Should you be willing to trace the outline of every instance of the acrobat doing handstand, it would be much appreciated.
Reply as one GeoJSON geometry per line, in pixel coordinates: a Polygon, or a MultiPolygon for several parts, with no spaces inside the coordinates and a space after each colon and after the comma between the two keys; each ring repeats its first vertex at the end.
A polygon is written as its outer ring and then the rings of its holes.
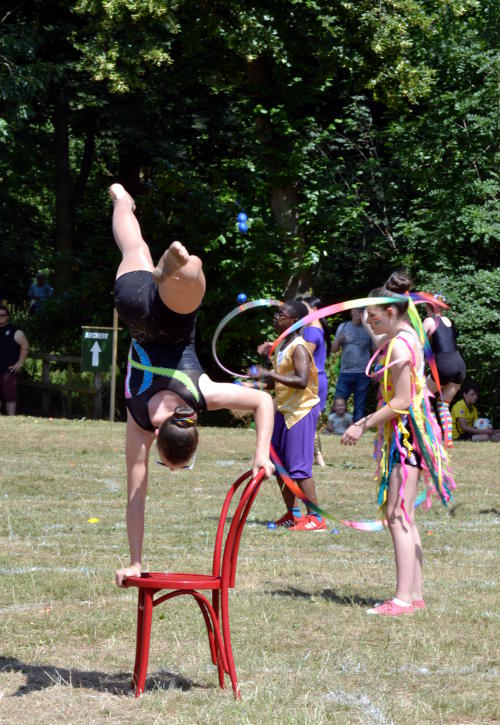
{"type": "Polygon", "coordinates": [[[184,245],[176,241],[169,246],[155,267],[134,212],[135,202],[121,184],[114,184],[109,188],[113,203],[113,234],[122,256],[117,272],[114,290],[115,302],[120,318],[129,328],[132,338],[125,384],[125,394],[127,407],[126,452],[128,496],[126,517],[130,554],[130,564],[116,572],[116,584],[122,586],[127,577],[141,575],[141,566],[149,454],[152,443],[156,439],[160,462],[171,470],[191,467],[198,443],[197,416],[200,411],[227,408],[253,411],[256,427],[256,443],[252,465],[255,474],[263,466],[268,477],[274,469],[269,457],[274,415],[272,399],[268,393],[227,383],[216,383],[206,375],[196,355],[194,343],[196,316],[204,295],[206,286],[201,259],[188,253],[184,245]]]}

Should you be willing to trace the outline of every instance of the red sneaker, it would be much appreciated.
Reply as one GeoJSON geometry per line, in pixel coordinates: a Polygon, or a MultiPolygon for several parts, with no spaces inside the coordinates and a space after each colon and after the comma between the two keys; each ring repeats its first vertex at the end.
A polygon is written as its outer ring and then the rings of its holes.
{"type": "Polygon", "coordinates": [[[425,601],[422,599],[417,599],[412,602],[414,610],[421,609],[425,609],[426,607],[425,601]]]}
{"type": "Polygon", "coordinates": [[[295,518],[291,511],[287,511],[287,513],[275,522],[276,526],[279,527],[291,528],[305,517],[295,518]]]}
{"type": "Polygon", "coordinates": [[[290,528],[294,531],[326,531],[327,527],[326,522],[324,518],[318,519],[315,515],[309,514],[300,519],[300,521],[290,528]]]}
{"type": "Polygon", "coordinates": [[[414,610],[414,605],[402,606],[399,605],[391,599],[384,602],[372,608],[367,610],[367,614],[372,614],[384,616],[396,616],[413,614],[414,610]]]}

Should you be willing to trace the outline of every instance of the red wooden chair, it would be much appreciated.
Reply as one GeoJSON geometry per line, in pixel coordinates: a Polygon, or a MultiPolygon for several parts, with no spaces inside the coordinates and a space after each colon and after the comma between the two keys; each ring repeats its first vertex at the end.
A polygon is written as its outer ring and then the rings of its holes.
{"type": "Polygon", "coordinates": [[[219,683],[223,689],[225,672],[229,675],[235,696],[240,697],[231,644],[228,605],[228,589],[234,588],[239,546],[246,519],[263,480],[264,468],[253,478],[249,470],[233,483],[226,496],[222,509],[216,534],[212,570],[211,574],[155,572],[144,573],[139,577],[128,577],[123,585],[138,587],[138,600],[136,654],[132,684],[135,689],[135,696],[139,697],[144,689],[147,672],[153,608],[165,601],[183,595],[190,595],[195,599],[202,613],[207,629],[212,661],[218,667],[219,683]],[[235,493],[244,482],[246,482],[235,510],[224,542],[224,533],[230,505],[235,493]],[[211,601],[198,590],[212,590],[211,601]],[[156,595],[163,590],[169,590],[167,594],[156,595]]]}

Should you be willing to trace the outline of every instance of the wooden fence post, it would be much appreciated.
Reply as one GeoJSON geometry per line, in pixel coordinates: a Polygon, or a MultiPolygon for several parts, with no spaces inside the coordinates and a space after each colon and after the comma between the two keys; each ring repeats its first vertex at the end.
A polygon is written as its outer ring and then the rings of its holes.
{"type": "Polygon", "coordinates": [[[103,382],[102,377],[102,373],[96,372],[94,375],[94,386],[95,390],[94,399],[94,418],[99,419],[102,417],[102,388],[103,382]]]}
{"type": "MultiPolygon", "coordinates": [[[[42,383],[48,386],[50,383],[50,359],[44,358],[42,362],[42,383]]],[[[48,389],[44,389],[42,393],[42,415],[49,415],[50,407],[50,393],[48,389]]]]}

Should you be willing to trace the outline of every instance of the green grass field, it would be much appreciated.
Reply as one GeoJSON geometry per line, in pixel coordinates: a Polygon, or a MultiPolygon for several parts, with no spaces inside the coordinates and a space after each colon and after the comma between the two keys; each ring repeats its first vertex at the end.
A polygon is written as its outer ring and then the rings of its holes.
{"type": "MultiPolygon", "coordinates": [[[[500,477],[498,473],[500,445],[464,443],[454,448],[453,459],[459,490],[450,513],[436,503],[430,511],[417,512],[424,546],[426,611],[402,619],[388,620],[366,616],[367,605],[393,594],[394,566],[389,533],[362,533],[331,523],[340,533],[309,534],[267,530],[266,522],[282,513],[281,499],[274,479],[263,484],[242,539],[237,583],[230,599],[233,648],[242,694],[241,702],[235,702],[229,683],[225,691],[219,690],[216,670],[211,663],[203,620],[194,602],[180,599],[155,609],[147,688],[143,697],[135,701],[129,687],[134,658],[136,590],[118,590],[113,583],[113,571],[128,560],[125,525],[124,424],[4,417],[0,418],[0,723],[10,723],[323,723],[491,723],[500,721],[500,477]]],[[[210,569],[213,539],[221,501],[230,483],[247,468],[255,434],[251,430],[204,428],[195,471],[174,474],[152,465],[143,560],[152,569],[204,571],[210,569]]],[[[327,468],[314,468],[320,504],[338,518],[375,518],[370,436],[356,448],[342,449],[338,438],[322,436],[327,468]]]]}

